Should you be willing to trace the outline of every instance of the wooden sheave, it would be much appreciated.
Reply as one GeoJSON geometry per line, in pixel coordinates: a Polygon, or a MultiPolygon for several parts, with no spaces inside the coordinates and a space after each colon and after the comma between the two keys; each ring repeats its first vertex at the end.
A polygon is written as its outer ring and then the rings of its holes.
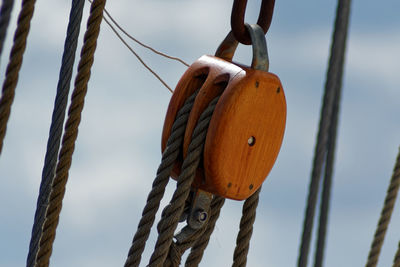
{"type": "Polygon", "coordinates": [[[183,157],[186,157],[187,150],[190,143],[193,131],[201,114],[215,96],[221,95],[210,123],[204,148],[203,163],[198,169],[193,186],[216,195],[231,199],[242,200],[247,198],[259,188],[272,168],[279,152],[283,138],[286,120],[286,100],[279,78],[274,74],[241,65],[213,56],[203,56],[194,62],[181,78],[174,92],[167,111],[162,137],[162,150],[164,151],[176,115],[186,99],[197,90],[199,91],[189,118],[185,134],[182,155],[176,164],[172,173],[172,177],[177,178],[180,172],[183,157]]]}

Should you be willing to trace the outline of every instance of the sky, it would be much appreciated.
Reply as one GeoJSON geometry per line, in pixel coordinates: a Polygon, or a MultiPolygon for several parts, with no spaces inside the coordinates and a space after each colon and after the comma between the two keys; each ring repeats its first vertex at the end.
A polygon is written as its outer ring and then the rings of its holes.
{"type": "MultiPolygon", "coordinates": [[[[51,260],[51,266],[123,266],[127,253],[160,160],[160,144],[162,127],[171,93],[147,71],[116,37],[104,22],[100,34],[75,151],[51,260]]],[[[400,89],[400,34],[399,1],[354,0],[352,6],[340,116],[337,149],[325,261],[325,267],[364,266],[400,144],[400,89]]],[[[274,16],[267,38],[271,71],[280,77],[286,96],[288,110],[285,137],[276,164],[264,183],[248,259],[249,267],[283,267],[296,265],[311,166],[336,6],[336,1],[292,1],[276,1],[274,16]]],[[[42,0],[37,2],[0,162],[0,266],[21,266],[25,264],[36,205],[70,6],[69,1],[42,0]]],[[[190,63],[205,54],[213,54],[230,29],[230,13],[232,1],[155,0],[107,1],[106,7],[126,31],[145,43],[168,54],[180,57],[190,63]]],[[[201,266],[230,266],[240,219],[242,202],[230,200],[225,204],[201,266]]],[[[172,88],[187,68],[179,63],[162,58],[132,43],[135,50],[172,88]]],[[[379,266],[390,266],[400,239],[400,207],[397,203],[381,254],[379,266]]],[[[21,1],[16,1],[1,61],[0,74],[3,80],[21,1]]],[[[258,15],[260,1],[249,1],[245,19],[252,24],[258,15]]],[[[251,48],[240,45],[235,56],[236,62],[251,63],[251,48]]],[[[146,265],[157,237],[153,231],[148,241],[142,265],[146,265]]],[[[176,184],[171,181],[162,205],[169,201],[176,184]]],[[[88,1],[85,6],[81,32],[85,30],[89,9],[88,1]]],[[[83,37],[82,33],[78,44],[81,48],[83,37]]]]}

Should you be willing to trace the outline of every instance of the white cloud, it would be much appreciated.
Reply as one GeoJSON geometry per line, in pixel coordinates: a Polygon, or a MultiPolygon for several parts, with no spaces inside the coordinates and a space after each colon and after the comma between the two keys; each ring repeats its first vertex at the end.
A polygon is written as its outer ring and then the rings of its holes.
{"type": "MultiPolygon", "coordinates": [[[[160,158],[160,133],[170,94],[155,80],[119,42],[103,24],[83,115],[53,255],[52,264],[56,266],[112,266],[123,262],[140,215],[160,158]]],[[[369,33],[353,31],[349,40],[337,163],[327,255],[327,266],[355,266],[364,261],[386,188],[396,151],[399,129],[397,114],[399,56],[397,52],[399,37],[390,32],[369,33]],[[354,250],[353,257],[345,253],[350,249],[354,250]]],[[[330,29],[322,27],[317,30],[294,33],[276,32],[268,38],[272,71],[280,76],[284,85],[288,104],[287,129],[283,148],[276,165],[264,187],[249,259],[249,266],[282,266],[295,265],[304,207],[330,42],[330,29]]],[[[57,18],[67,16],[69,4],[45,1],[38,4],[25,60],[0,165],[0,195],[8,195],[8,202],[17,202],[27,210],[12,227],[13,232],[19,233],[19,241],[8,249],[18,252],[14,262],[7,266],[19,266],[23,264],[33,217],[52,107],[66,24],[57,18]],[[24,190],[8,192],[17,188],[19,182],[24,190]]],[[[114,16],[128,31],[143,41],[175,55],[194,60],[204,53],[212,53],[229,28],[230,1],[189,2],[109,1],[107,5],[114,16]]],[[[228,201],[203,262],[212,266],[226,266],[231,259],[240,215],[240,203],[228,201]]],[[[158,70],[172,87],[176,83],[185,68],[138,49],[148,63],[158,70]]],[[[382,260],[383,266],[389,266],[398,234],[392,225],[382,260]]],[[[241,47],[236,58],[240,62],[250,62],[250,47],[241,47]]],[[[146,252],[147,258],[155,242],[156,236],[152,232],[146,252]]],[[[167,203],[175,186],[173,181],[169,186],[162,206],[167,203]]],[[[397,225],[400,219],[397,211],[393,219],[393,225],[397,225]]],[[[1,208],[11,215],[10,207],[2,203],[1,208]]],[[[3,54],[2,72],[6,64],[6,58],[3,54]]],[[[7,240],[15,237],[6,235],[7,240]]],[[[84,17],[82,31],[86,23],[84,17]]]]}

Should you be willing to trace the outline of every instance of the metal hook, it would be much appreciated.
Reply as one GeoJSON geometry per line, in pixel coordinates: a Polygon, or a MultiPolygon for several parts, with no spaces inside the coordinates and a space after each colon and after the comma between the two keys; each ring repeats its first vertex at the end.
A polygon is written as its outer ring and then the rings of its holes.
{"type": "MultiPolygon", "coordinates": [[[[251,67],[254,69],[265,71],[267,72],[269,68],[269,60],[267,46],[266,41],[263,30],[260,26],[256,24],[250,25],[246,23],[245,26],[248,32],[252,43],[253,55],[251,67]]],[[[231,62],[235,52],[238,45],[238,41],[235,38],[232,31],[227,35],[218,48],[215,54],[215,56],[223,59],[231,62]]]]}

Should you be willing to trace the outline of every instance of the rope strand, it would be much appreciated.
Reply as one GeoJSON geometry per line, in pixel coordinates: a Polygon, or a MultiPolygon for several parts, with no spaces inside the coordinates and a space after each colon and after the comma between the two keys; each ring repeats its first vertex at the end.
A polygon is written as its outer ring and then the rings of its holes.
{"type": "MultiPolygon", "coordinates": [[[[163,267],[177,267],[180,265],[182,256],[185,252],[186,250],[190,248],[196,243],[197,239],[201,237],[204,233],[206,229],[206,225],[204,225],[186,240],[184,242],[180,243],[173,241],[171,244],[168,254],[168,256],[165,261],[163,267]]],[[[207,224],[208,222],[204,223],[207,224]]]]}
{"type": "Polygon", "coordinates": [[[253,225],[255,221],[256,215],[256,210],[258,205],[259,199],[259,195],[261,190],[261,186],[256,192],[247,199],[245,201],[243,205],[242,213],[242,217],[240,223],[240,229],[236,241],[236,247],[234,253],[234,259],[232,267],[245,267],[247,262],[247,255],[249,250],[249,246],[251,238],[253,231],[253,225]]]}
{"type": "Polygon", "coordinates": [[[166,148],[162,156],[162,159],[159,167],[157,171],[157,175],[153,183],[151,191],[148,196],[147,201],[142,213],[142,218],[141,218],[136,232],[133,239],[132,244],[129,250],[127,259],[124,266],[127,267],[137,267],[140,263],[142,254],[145,248],[145,245],[148,238],[155,219],[156,214],[159,208],[160,202],[164,195],[165,188],[169,180],[170,174],[182,147],[184,135],[188,118],[198,92],[198,90],[186,100],[184,105],[177,114],[176,119],[172,127],[171,134],[168,139],[166,148]]]}
{"type": "Polygon", "coordinates": [[[188,154],[183,163],[182,170],[177,182],[177,187],[174,193],[170,204],[164,210],[165,215],[158,224],[159,235],[155,247],[154,251],[150,259],[149,266],[152,267],[158,267],[163,265],[168,254],[169,248],[180,217],[183,211],[185,202],[189,194],[190,188],[195,177],[196,170],[199,164],[203,150],[205,138],[206,138],[208,126],[219,97],[216,97],[209,105],[201,115],[192,136],[192,139],[188,149],[188,154]]]}
{"type": "Polygon", "coordinates": [[[75,87],[72,95],[64,134],[58,162],[56,169],[56,173],[49,199],[49,205],[46,210],[45,221],[43,229],[43,234],[40,240],[38,254],[37,258],[38,262],[38,266],[48,266],[57,227],[62,206],[62,202],[65,192],[69,171],[72,161],[72,155],[75,147],[75,143],[78,133],[78,129],[81,119],[81,115],[84,105],[84,101],[87,91],[87,85],[89,80],[98,38],[102,16],[106,0],[94,0],[92,4],[87,24],[87,29],[84,38],[84,43],[81,52],[81,56],[75,81],[75,87]]]}
{"type": "Polygon", "coordinates": [[[384,240],[385,236],[391,217],[394,207],[400,185],[400,149],[398,154],[392,177],[387,192],[386,196],[377,227],[372,244],[370,250],[367,262],[366,267],[373,267],[377,266],[378,261],[380,253],[384,240]]]}
{"type": "Polygon", "coordinates": [[[399,242],[397,251],[394,259],[393,266],[394,267],[400,267],[400,242],[399,242]]]}
{"type": "Polygon", "coordinates": [[[27,266],[33,266],[37,260],[37,254],[39,245],[39,241],[43,232],[43,228],[45,213],[48,206],[48,201],[54,177],[55,169],[60,146],[62,132],[67,105],[71,79],[77,46],[77,42],[79,35],[84,4],[84,0],[73,0],[70,12],[66,40],[65,38],[64,50],[57,88],[57,92],[54,105],[47,147],[39,192],[32,233],[27,262],[27,266]]]}
{"type": "Polygon", "coordinates": [[[17,27],[14,36],[14,42],[11,51],[8,66],[7,64],[6,74],[2,89],[2,95],[0,101],[0,155],[3,147],[3,143],[6,132],[8,120],[11,112],[11,108],[15,95],[15,89],[18,82],[19,72],[22,65],[23,57],[25,50],[30,27],[30,23],[33,16],[35,4],[36,0],[23,0],[21,10],[19,14],[17,27]]]}
{"type": "Polygon", "coordinates": [[[2,3],[0,13],[0,57],[1,57],[6,36],[13,7],[14,3],[14,0],[3,0],[2,3]]]}

